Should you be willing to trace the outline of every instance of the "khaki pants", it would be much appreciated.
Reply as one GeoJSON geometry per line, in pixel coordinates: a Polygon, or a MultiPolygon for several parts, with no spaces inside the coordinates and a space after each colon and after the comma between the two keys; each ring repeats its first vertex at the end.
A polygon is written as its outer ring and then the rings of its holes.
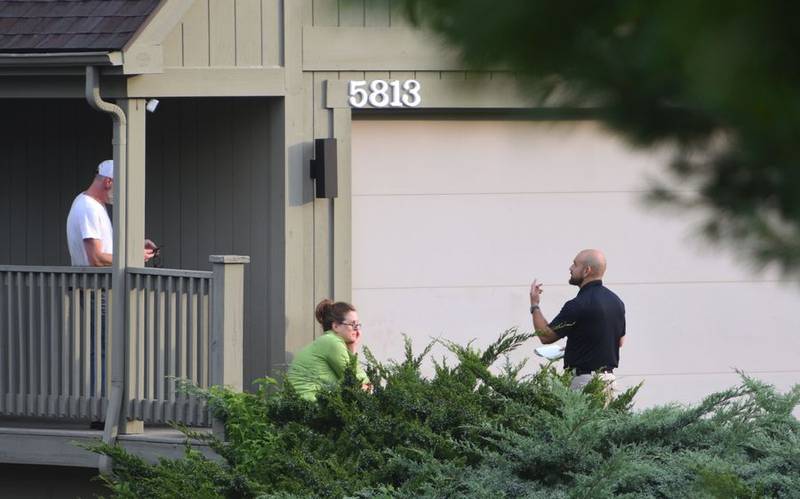
{"type": "MultiPolygon", "coordinates": [[[[600,372],[596,374],[600,379],[606,383],[607,393],[608,395],[612,395],[617,391],[616,376],[612,373],[600,372]]],[[[577,375],[573,379],[570,388],[573,390],[582,390],[589,382],[595,374],[590,374],[577,375]]]]}

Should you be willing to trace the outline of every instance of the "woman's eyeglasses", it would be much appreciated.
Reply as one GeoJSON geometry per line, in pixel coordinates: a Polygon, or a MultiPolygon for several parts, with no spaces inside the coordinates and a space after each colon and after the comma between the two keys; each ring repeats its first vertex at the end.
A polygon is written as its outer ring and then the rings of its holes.
{"type": "Polygon", "coordinates": [[[351,327],[354,329],[361,329],[363,326],[363,324],[359,322],[342,322],[341,324],[351,327]]]}

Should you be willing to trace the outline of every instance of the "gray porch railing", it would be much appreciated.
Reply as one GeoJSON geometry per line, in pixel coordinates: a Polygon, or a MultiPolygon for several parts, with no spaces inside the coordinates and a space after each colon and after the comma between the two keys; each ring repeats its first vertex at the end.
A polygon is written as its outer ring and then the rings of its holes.
{"type": "Polygon", "coordinates": [[[128,270],[130,310],[129,314],[128,383],[129,391],[127,417],[150,422],[180,421],[192,425],[209,425],[209,420],[205,405],[190,397],[175,393],[176,378],[186,379],[203,388],[209,387],[209,354],[210,304],[213,272],[140,268],[128,270]]]}
{"type": "MultiPolygon", "coordinates": [[[[92,383],[92,372],[101,373],[105,338],[101,331],[110,329],[111,278],[109,270],[90,268],[0,266],[0,414],[5,415],[100,419],[104,417],[109,384],[92,383]]],[[[110,357],[106,355],[106,372],[110,372],[108,364],[110,357]]]]}
{"type": "MultiPolygon", "coordinates": [[[[111,276],[108,268],[0,266],[0,415],[105,420],[112,368],[111,301],[115,298],[111,290],[111,276]]],[[[144,268],[128,268],[127,284],[128,313],[125,382],[127,389],[126,417],[150,423],[174,421],[201,426],[211,425],[207,409],[200,400],[176,393],[176,380],[182,377],[203,388],[216,384],[241,385],[241,334],[242,292],[241,271],[225,271],[228,264],[249,261],[246,257],[212,257],[215,272],[144,268]]]]}

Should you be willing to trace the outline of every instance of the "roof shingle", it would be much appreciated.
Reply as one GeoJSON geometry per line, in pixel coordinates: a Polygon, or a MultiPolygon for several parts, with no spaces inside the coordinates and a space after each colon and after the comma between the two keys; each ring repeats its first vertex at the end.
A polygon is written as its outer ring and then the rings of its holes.
{"type": "Polygon", "coordinates": [[[119,50],[125,45],[157,6],[161,0],[0,0],[0,52],[52,52],[67,51],[71,52],[119,50]]]}

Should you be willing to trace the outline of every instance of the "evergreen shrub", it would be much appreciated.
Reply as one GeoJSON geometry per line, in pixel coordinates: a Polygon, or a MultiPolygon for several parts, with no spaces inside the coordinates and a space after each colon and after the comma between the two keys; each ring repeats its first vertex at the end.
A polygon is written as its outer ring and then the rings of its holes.
{"type": "Polygon", "coordinates": [[[226,441],[184,430],[188,436],[207,440],[223,460],[210,461],[188,445],[184,459],[148,464],[118,448],[99,445],[94,450],[114,457],[113,475],[105,479],[116,497],[202,498],[223,497],[287,498],[292,497],[432,497],[528,497],[532,498],[675,497],[722,498],[800,497],[800,423],[791,413],[800,401],[800,384],[782,395],[766,384],[742,374],[741,385],[709,396],[694,406],[667,405],[643,410],[631,409],[638,386],[608,400],[598,379],[578,393],[569,389],[571,375],[547,364],[529,376],[520,376],[521,365],[512,365],[505,356],[533,335],[511,329],[483,352],[469,345],[446,344],[458,359],[453,367],[439,361],[431,378],[422,377],[420,366],[431,346],[415,357],[408,339],[403,361],[380,363],[366,350],[367,371],[374,392],[363,392],[351,368],[341,384],[322,390],[316,403],[300,399],[288,383],[281,388],[271,379],[259,380],[257,393],[237,393],[217,387],[208,390],[188,389],[206,399],[213,414],[225,421],[226,441]],[[503,365],[494,372],[489,368],[505,357],[503,365]]]}

